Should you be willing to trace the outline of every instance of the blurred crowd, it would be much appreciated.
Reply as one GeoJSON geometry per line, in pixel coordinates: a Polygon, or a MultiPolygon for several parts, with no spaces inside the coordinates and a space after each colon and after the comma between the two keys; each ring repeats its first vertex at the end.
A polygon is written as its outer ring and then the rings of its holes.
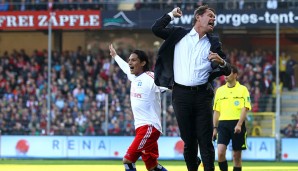
{"type": "Polygon", "coordinates": [[[0,0],[0,11],[14,11],[37,10],[45,10],[49,9],[58,10],[116,10],[120,8],[122,4],[126,4],[131,6],[130,10],[150,10],[154,9],[163,10],[170,10],[177,6],[181,7],[182,10],[192,10],[201,5],[207,4],[217,10],[225,10],[238,9],[242,10],[265,9],[294,9],[298,7],[298,2],[294,0],[134,0],[125,2],[118,0],[12,0],[0,0]]]}
{"type": "MultiPolygon", "coordinates": [[[[228,51],[230,63],[238,67],[240,71],[238,79],[241,83],[247,87],[250,92],[251,96],[252,106],[252,111],[256,112],[275,111],[275,103],[272,103],[271,108],[267,106],[270,102],[275,102],[276,92],[276,85],[275,81],[276,71],[276,58],[274,52],[271,50],[257,49],[251,52],[243,50],[233,49],[235,50],[228,51]]],[[[280,86],[282,90],[292,91],[295,86],[295,69],[297,66],[297,62],[289,54],[284,51],[282,51],[279,57],[279,69],[278,73],[280,78],[280,86]]],[[[220,84],[224,83],[224,79],[220,79],[220,84]]]]}
{"type": "Polygon", "coordinates": [[[281,132],[284,136],[289,138],[294,137],[298,138],[298,111],[296,114],[292,114],[291,123],[289,123],[286,127],[281,130],[281,132]]]}
{"type": "MultiPolygon", "coordinates": [[[[134,135],[134,130],[133,115],[130,106],[130,83],[127,79],[126,76],[110,57],[108,50],[99,49],[97,53],[85,52],[79,46],[76,51],[52,52],[52,63],[50,73],[51,88],[48,89],[48,54],[47,50],[40,51],[36,50],[30,54],[23,50],[16,50],[12,52],[6,52],[0,55],[0,128],[2,135],[113,135],[134,135]],[[51,110],[47,112],[47,98],[48,90],[51,92],[50,100],[51,104],[51,110]],[[48,132],[47,125],[48,121],[51,126],[48,132]]],[[[275,56],[272,51],[262,50],[257,49],[251,52],[243,50],[231,49],[233,50],[226,50],[230,62],[239,67],[239,81],[246,86],[247,86],[251,94],[253,110],[255,112],[273,111],[275,109],[267,105],[274,96],[275,86],[274,82],[275,74],[275,56]]],[[[179,136],[179,131],[171,102],[171,92],[166,92],[166,103],[165,128],[164,132],[166,136],[179,136]]],[[[292,70],[296,63],[290,56],[283,52],[280,58],[280,74],[285,74],[284,78],[288,78],[289,72],[288,70],[292,70]]],[[[117,52],[125,60],[130,55],[131,50],[118,48],[117,52]]],[[[283,88],[291,90],[290,81],[287,79],[282,79],[283,88]]],[[[214,81],[215,88],[225,83],[223,76],[214,81]]],[[[150,58],[151,65],[155,56],[154,50],[146,52],[150,58]]]]}
{"type": "MultiPolygon", "coordinates": [[[[247,87],[250,93],[251,98],[252,112],[275,112],[275,107],[277,86],[275,81],[276,75],[276,71],[279,75],[280,80],[279,86],[281,90],[281,94],[284,91],[293,91],[296,86],[295,83],[295,69],[297,66],[297,61],[290,56],[286,51],[281,51],[279,58],[279,70],[277,71],[276,64],[276,58],[275,53],[271,50],[257,49],[253,51],[249,52],[244,50],[232,49],[234,50],[227,50],[230,63],[238,67],[240,72],[237,80],[247,87]]],[[[253,136],[262,136],[262,120],[265,119],[264,116],[259,115],[254,117],[254,119],[249,120],[249,125],[248,135],[253,136]]],[[[297,125],[298,113],[295,124],[293,124],[295,119],[292,119],[292,123],[286,128],[281,130],[284,137],[298,137],[298,123],[297,125]],[[288,127],[291,131],[286,131],[288,127]],[[288,135],[289,132],[291,136],[288,135]]],[[[224,78],[219,78],[216,82],[218,86],[224,84],[224,78]]],[[[291,118],[295,118],[294,116],[291,118]]]]}
{"type": "Polygon", "coordinates": [[[120,69],[114,66],[109,57],[108,51],[101,51],[97,55],[83,52],[79,46],[76,52],[66,51],[62,53],[52,52],[51,86],[51,111],[47,111],[48,52],[46,50],[42,51],[35,51],[29,56],[24,50],[16,51],[11,53],[5,52],[0,59],[0,127],[2,134],[17,135],[38,135],[42,134],[53,135],[105,135],[106,131],[110,135],[130,135],[134,134],[133,121],[132,113],[130,108],[129,91],[129,84],[120,69]],[[50,131],[46,132],[48,115],[50,115],[50,120],[51,126],[50,131]],[[105,108],[105,103],[109,103],[108,111],[105,108]],[[107,117],[105,113],[109,113],[107,117]]]}

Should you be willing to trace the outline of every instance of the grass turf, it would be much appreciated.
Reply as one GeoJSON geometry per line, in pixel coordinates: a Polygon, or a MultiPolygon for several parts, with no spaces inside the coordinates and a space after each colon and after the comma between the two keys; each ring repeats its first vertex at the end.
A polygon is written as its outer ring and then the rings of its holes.
{"type": "MultiPolygon", "coordinates": [[[[106,171],[104,170],[113,171],[123,171],[124,169],[121,160],[34,160],[30,160],[28,159],[24,160],[6,159],[2,159],[0,162],[0,170],[3,171],[57,171],[61,170],[66,171],[106,171]]],[[[243,171],[289,171],[298,171],[298,162],[271,162],[243,161],[243,171]]],[[[184,161],[160,161],[160,163],[166,167],[170,171],[185,171],[186,169],[184,161]]],[[[136,164],[138,171],[146,171],[144,164],[140,159],[136,164]]],[[[233,163],[229,162],[229,170],[232,170],[232,164],[233,163]]],[[[218,167],[216,162],[216,171],[219,171],[218,167]]],[[[204,169],[200,166],[199,171],[201,171],[204,169]]]]}
{"type": "MultiPolygon", "coordinates": [[[[0,166],[1,164],[10,165],[121,165],[123,161],[119,160],[69,160],[59,160],[55,159],[51,160],[35,159],[0,159],[0,166]]],[[[280,162],[270,161],[266,162],[262,161],[243,161],[243,165],[246,166],[297,166],[298,168],[298,162],[280,162]]],[[[164,163],[164,165],[172,165],[174,166],[185,165],[185,162],[180,160],[174,161],[164,160],[160,160],[160,163],[164,163]]],[[[139,160],[138,162],[137,160],[137,164],[143,165],[143,161],[139,160]]],[[[229,162],[229,166],[233,163],[229,162]]]]}

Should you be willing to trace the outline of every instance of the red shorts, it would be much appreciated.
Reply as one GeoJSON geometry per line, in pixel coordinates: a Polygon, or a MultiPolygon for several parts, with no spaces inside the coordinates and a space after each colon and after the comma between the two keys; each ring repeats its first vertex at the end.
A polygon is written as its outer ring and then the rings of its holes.
{"type": "Polygon", "coordinates": [[[159,139],[161,133],[155,128],[151,125],[146,125],[140,127],[136,129],[136,135],[132,143],[128,149],[124,158],[134,163],[137,161],[140,156],[141,156],[146,166],[147,170],[157,165],[157,158],[159,157],[157,140],[159,139]]]}

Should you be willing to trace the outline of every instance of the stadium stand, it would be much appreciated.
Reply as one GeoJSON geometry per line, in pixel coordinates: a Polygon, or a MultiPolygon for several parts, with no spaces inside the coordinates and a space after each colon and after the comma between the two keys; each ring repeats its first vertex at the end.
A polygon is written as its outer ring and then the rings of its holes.
{"type": "MultiPolygon", "coordinates": [[[[11,52],[5,52],[0,59],[1,64],[0,69],[0,94],[1,100],[0,127],[3,135],[41,135],[45,134],[56,135],[104,135],[105,126],[108,130],[108,135],[134,135],[133,120],[133,116],[130,108],[129,93],[129,82],[126,81],[125,76],[117,66],[107,56],[108,52],[101,49],[102,55],[89,54],[83,51],[79,46],[77,52],[72,52],[66,51],[61,53],[53,51],[52,82],[52,92],[51,131],[46,133],[47,116],[46,109],[47,69],[46,50],[42,51],[35,51],[30,56],[23,50],[11,52]],[[109,106],[108,125],[105,125],[105,96],[109,96],[109,106]]],[[[271,52],[264,51],[261,56],[258,49],[250,53],[244,50],[227,50],[229,58],[231,63],[236,65],[241,69],[239,81],[248,87],[250,91],[252,100],[253,112],[270,112],[272,105],[266,105],[273,103],[272,99],[272,92],[271,83],[265,83],[272,81],[274,76],[272,70],[275,65],[269,61],[272,59],[271,52]],[[246,54],[252,54],[248,58],[246,54]]],[[[166,136],[179,136],[179,131],[170,100],[172,98],[168,92],[168,103],[166,121],[166,136]]],[[[221,86],[224,82],[223,76],[215,81],[215,87],[221,86]]],[[[263,128],[268,120],[260,121],[263,128]]],[[[266,132],[264,127],[262,132],[266,132]]]]}
{"type": "Polygon", "coordinates": [[[238,1],[232,0],[209,0],[211,1],[197,0],[199,1],[191,0],[187,1],[183,0],[124,0],[84,0],[41,0],[37,1],[23,0],[11,1],[5,0],[1,0],[0,7],[0,11],[14,11],[37,10],[47,10],[49,5],[54,10],[86,10],[90,9],[113,10],[139,10],[162,9],[171,9],[174,7],[178,6],[182,8],[182,10],[192,10],[200,5],[207,4],[212,7],[216,9],[243,9],[247,10],[258,9],[273,9],[275,8],[284,9],[288,8],[293,9],[297,7],[298,3],[294,0],[283,1],[279,1],[276,5],[269,3],[265,0],[255,1],[257,0],[252,0],[246,1],[242,0],[238,1]]]}

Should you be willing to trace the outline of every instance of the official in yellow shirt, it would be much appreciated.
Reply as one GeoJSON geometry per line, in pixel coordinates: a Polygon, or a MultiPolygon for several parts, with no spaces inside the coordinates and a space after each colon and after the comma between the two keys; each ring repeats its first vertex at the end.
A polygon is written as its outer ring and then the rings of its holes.
{"type": "Polygon", "coordinates": [[[213,123],[214,127],[213,134],[214,140],[217,135],[218,153],[218,163],[221,171],[228,171],[228,166],[226,158],[226,154],[227,146],[232,139],[233,157],[234,167],[233,171],[242,171],[242,160],[241,156],[242,150],[246,150],[246,133],[245,120],[248,110],[251,110],[250,97],[248,90],[245,86],[241,85],[237,80],[238,70],[235,66],[231,66],[231,74],[225,77],[226,84],[218,88],[215,95],[213,110],[214,110],[213,123]]]}

